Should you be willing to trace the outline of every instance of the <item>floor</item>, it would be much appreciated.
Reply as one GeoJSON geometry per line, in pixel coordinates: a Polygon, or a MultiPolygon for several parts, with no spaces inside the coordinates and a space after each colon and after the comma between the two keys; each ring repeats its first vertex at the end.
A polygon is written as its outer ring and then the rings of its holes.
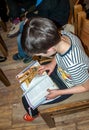
{"type": "MultiPolygon", "coordinates": [[[[16,37],[12,38],[7,38],[7,34],[8,32],[4,32],[1,27],[0,29],[0,32],[5,42],[8,49],[9,54],[7,60],[4,62],[0,63],[0,69],[1,67],[5,74],[8,78],[11,84],[9,87],[6,87],[0,80],[0,130],[42,130],[63,130],[89,130],[89,109],[85,110],[86,111],[75,113],[74,115],[72,112],[72,114],[60,117],[55,117],[56,123],[56,127],[54,128],[49,128],[42,118],[41,119],[41,115],[32,122],[27,122],[23,120],[23,115],[25,114],[25,110],[24,109],[21,101],[22,91],[18,82],[16,78],[16,75],[27,66],[30,64],[25,64],[21,61],[15,61],[12,59],[13,53],[14,55],[17,51],[17,42],[16,37]]],[[[7,23],[8,28],[10,27],[9,23],[8,25],[7,23]]],[[[9,31],[9,29],[7,30],[9,31]]]]}

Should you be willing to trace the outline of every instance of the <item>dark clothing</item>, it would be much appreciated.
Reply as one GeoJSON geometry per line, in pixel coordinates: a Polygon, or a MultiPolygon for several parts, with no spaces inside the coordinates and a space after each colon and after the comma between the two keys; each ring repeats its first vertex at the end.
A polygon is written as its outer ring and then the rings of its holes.
{"type": "MultiPolygon", "coordinates": [[[[37,6],[36,10],[38,10],[38,14],[37,15],[39,16],[48,18],[52,20],[56,23],[60,25],[61,26],[66,25],[64,24],[68,23],[69,14],[70,10],[70,7],[69,0],[44,0],[37,6]]],[[[32,16],[36,16],[32,14],[34,13],[30,14],[32,13],[28,13],[27,16],[29,18],[32,16]]]]}
{"type": "MultiPolygon", "coordinates": [[[[66,89],[67,88],[65,84],[63,82],[57,75],[56,67],[54,71],[50,76],[52,79],[57,85],[60,89],[66,89]]],[[[68,94],[70,95],[63,95],[56,99],[48,103],[44,104],[44,105],[48,104],[52,104],[60,102],[70,97],[72,94],[68,94]]],[[[24,107],[28,114],[30,114],[29,111],[30,106],[29,105],[27,101],[26,100],[25,95],[24,97],[23,95],[22,100],[24,107]]],[[[38,113],[37,107],[34,111],[31,107],[31,112],[32,116],[36,116],[38,113]]]]}
{"type": "Polygon", "coordinates": [[[18,17],[20,17],[20,15],[26,11],[33,5],[36,3],[36,0],[7,0],[7,2],[9,10],[9,15],[12,20],[18,17]]]}
{"type": "Polygon", "coordinates": [[[0,15],[1,19],[3,22],[7,22],[9,18],[7,14],[7,8],[5,0],[0,0],[0,15]]]}
{"type": "Polygon", "coordinates": [[[31,108],[30,107],[24,95],[22,98],[22,102],[26,111],[28,114],[33,116],[33,117],[37,115],[39,114],[37,113],[39,113],[37,108],[34,110],[31,108]],[[29,108],[30,110],[32,112],[29,112],[29,108]]]}

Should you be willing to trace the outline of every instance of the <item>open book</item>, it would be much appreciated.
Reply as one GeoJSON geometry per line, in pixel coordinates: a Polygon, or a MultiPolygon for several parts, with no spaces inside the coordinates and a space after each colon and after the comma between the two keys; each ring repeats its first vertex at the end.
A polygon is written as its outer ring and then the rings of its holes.
{"type": "Polygon", "coordinates": [[[36,61],[32,61],[32,63],[26,68],[15,77],[19,80],[19,81],[21,85],[21,87],[24,92],[23,91],[23,96],[25,96],[29,105],[34,109],[38,107],[41,104],[49,102],[51,100],[46,100],[46,96],[48,93],[47,89],[58,89],[58,87],[57,86],[47,74],[45,71],[42,75],[39,75],[38,72],[38,67],[41,65],[36,61]]]}

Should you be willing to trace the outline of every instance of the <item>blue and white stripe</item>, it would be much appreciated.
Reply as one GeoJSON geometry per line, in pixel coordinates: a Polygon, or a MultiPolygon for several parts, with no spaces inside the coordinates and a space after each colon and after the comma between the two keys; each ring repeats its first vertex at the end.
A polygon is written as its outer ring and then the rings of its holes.
{"type": "MultiPolygon", "coordinates": [[[[85,53],[83,48],[81,44],[81,41],[76,37],[78,36],[72,35],[74,34],[68,32],[62,31],[62,35],[65,35],[69,37],[71,41],[71,46],[68,51],[64,54],[63,55],[57,54],[56,53],[56,58],[58,66],[59,67],[60,67],[71,76],[71,80],[69,77],[67,80],[62,79],[67,86],[70,87],[80,84],[84,83],[85,81],[89,79],[89,71],[88,73],[89,67],[89,58],[85,53]]],[[[58,76],[60,76],[62,78],[60,73],[58,70],[58,76]]]]}

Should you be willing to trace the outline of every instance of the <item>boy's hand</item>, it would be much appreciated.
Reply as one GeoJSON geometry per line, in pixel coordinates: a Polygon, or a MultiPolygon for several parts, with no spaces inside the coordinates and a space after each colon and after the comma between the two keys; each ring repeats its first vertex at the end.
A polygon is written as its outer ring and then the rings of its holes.
{"type": "Polygon", "coordinates": [[[41,74],[45,71],[49,72],[48,73],[49,76],[53,71],[55,67],[50,63],[49,64],[43,65],[39,67],[38,72],[40,74],[41,74]]]}
{"type": "Polygon", "coordinates": [[[46,97],[47,100],[53,99],[61,95],[59,95],[59,90],[58,89],[52,90],[49,89],[47,90],[49,93],[46,97]]]}

